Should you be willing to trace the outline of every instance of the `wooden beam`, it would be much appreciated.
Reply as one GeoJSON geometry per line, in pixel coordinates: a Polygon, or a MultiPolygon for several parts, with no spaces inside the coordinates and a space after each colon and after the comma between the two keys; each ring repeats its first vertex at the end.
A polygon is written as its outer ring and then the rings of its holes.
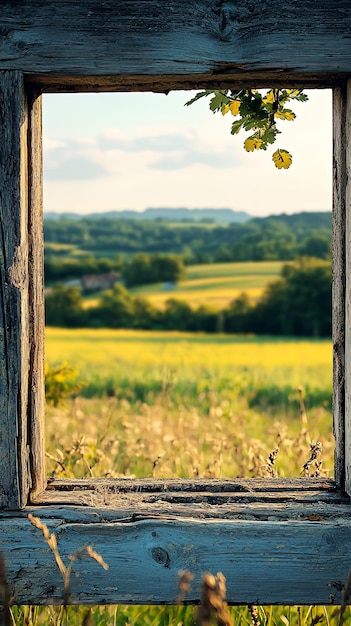
{"type": "Polygon", "coordinates": [[[31,496],[33,497],[44,489],[46,485],[45,464],[45,391],[44,368],[44,255],[43,222],[42,177],[42,97],[32,90],[28,94],[28,175],[29,191],[28,226],[29,260],[28,268],[29,284],[29,331],[30,355],[28,414],[28,421],[31,485],[31,496]]]}
{"type": "Polygon", "coordinates": [[[314,73],[299,75],[284,70],[280,72],[253,71],[222,73],[187,74],[179,75],[164,74],[156,76],[132,75],[111,75],[97,76],[46,74],[26,74],[26,81],[30,86],[45,93],[56,93],[127,92],[150,92],[167,94],[173,90],[233,89],[250,89],[253,85],[257,88],[316,88],[331,88],[344,80],[343,75],[314,73]]]}
{"type": "Polygon", "coordinates": [[[342,87],[336,88],[333,93],[333,243],[332,247],[333,267],[332,292],[333,354],[333,426],[335,442],[335,480],[341,488],[345,488],[345,308],[346,266],[346,193],[347,180],[346,157],[346,125],[347,87],[346,82],[342,87]]]}
{"type": "Polygon", "coordinates": [[[350,72],[351,64],[351,7],[348,0],[340,0],[336,3],[299,0],[282,7],[280,0],[266,2],[243,0],[239,2],[215,2],[207,0],[144,0],[137,2],[126,0],[45,0],[22,0],[20,4],[5,0],[1,4],[0,69],[17,69],[44,79],[56,80],[54,76],[65,76],[66,85],[73,89],[82,87],[81,77],[88,77],[85,88],[101,89],[103,77],[123,75],[133,77],[184,76],[191,75],[201,80],[201,76],[229,78],[232,83],[235,78],[253,81],[293,81],[329,85],[350,72]]]}
{"type": "Polygon", "coordinates": [[[86,490],[78,492],[61,481],[51,483],[50,489],[29,508],[15,513],[2,513],[0,517],[0,550],[6,559],[8,583],[17,603],[60,604],[63,600],[63,582],[52,553],[40,530],[29,522],[26,514],[31,513],[40,518],[56,536],[61,557],[67,566],[69,555],[89,545],[101,555],[110,567],[106,572],[97,562],[83,554],[73,565],[69,603],[145,604],[175,603],[178,592],[177,581],[179,569],[187,569],[196,574],[192,590],[186,599],[190,603],[199,602],[199,585],[202,572],[222,572],[227,577],[228,599],[230,603],[341,604],[341,583],[347,580],[351,559],[351,510],[348,499],[340,495],[331,481],[277,481],[273,480],[225,481],[221,490],[220,481],[154,481],[138,481],[139,491],[128,492],[128,481],[98,481],[98,486],[86,481],[86,490]],[[85,501],[81,505],[69,503],[85,495],[85,501]],[[207,503],[195,500],[200,494],[208,499],[207,503]],[[108,490],[113,488],[115,498],[109,501],[108,490]],[[274,493],[275,505],[269,503],[274,493]],[[220,502],[220,495],[227,501],[220,502]],[[179,499],[172,501],[172,495],[179,499]]]}
{"type": "Polygon", "coordinates": [[[345,209],[345,271],[343,275],[345,286],[345,490],[351,495],[351,358],[351,265],[350,267],[351,259],[351,80],[349,80],[344,90],[343,105],[343,110],[345,118],[345,122],[343,127],[344,135],[341,152],[343,161],[344,172],[343,191],[345,209]]]}
{"type": "Polygon", "coordinates": [[[0,72],[0,109],[1,113],[0,136],[0,297],[0,433],[0,508],[17,508],[26,505],[30,482],[27,433],[28,380],[29,366],[28,264],[28,213],[27,140],[28,120],[23,75],[17,71],[11,72],[0,72]]]}

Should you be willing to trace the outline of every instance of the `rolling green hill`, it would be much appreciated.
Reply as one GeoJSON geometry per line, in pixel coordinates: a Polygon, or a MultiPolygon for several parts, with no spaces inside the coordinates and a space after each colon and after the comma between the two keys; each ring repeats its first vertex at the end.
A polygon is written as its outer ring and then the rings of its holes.
{"type": "MultiPolygon", "coordinates": [[[[187,267],[185,279],[180,281],[178,285],[167,285],[159,283],[132,288],[130,292],[134,295],[141,295],[147,297],[150,302],[162,308],[166,300],[170,298],[175,298],[185,301],[191,305],[196,306],[203,304],[207,304],[219,309],[224,307],[232,300],[236,298],[242,291],[246,291],[251,298],[255,301],[269,282],[279,276],[283,262],[257,262],[210,264],[196,265],[187,267]]],[[[97,305],[97,294],[86,299],[86,307],[97,305]]]]}
{"type": "Polygon", "coordinates": [[[80,219],[64,216],[59,219],[44,219],[44,225],[47,259],[62,260],[65,255],[75,259],[89,256],[114,258],[118,253],[128,257],[138,252],[153,253],[174,253],[182,255],[187,263],[200,263],[240,261],[287,261],[303,255],[325,258],[330,257],[331,227],[331,213],[324,212],[304,213],[290,215],[283,215],[260,218],[254,218],[243,223],[233,223],[170,222],[163,219],[157,220],[136,219],[104,216],[84,216],[80,219]]]}

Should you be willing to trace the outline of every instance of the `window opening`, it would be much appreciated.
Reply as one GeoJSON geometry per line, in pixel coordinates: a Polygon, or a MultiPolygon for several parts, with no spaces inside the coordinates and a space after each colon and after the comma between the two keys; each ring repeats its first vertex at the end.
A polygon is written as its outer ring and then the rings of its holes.
{"type": "MultiPolygon", "coordinates": [[[[51,322],[46,334],[47,376],[47,451],[48,473],[60,477],[189,477],[218,478],[267,475],[294,476],[315,471],[332,475],[331,394],[331,341],[317,337],[325,331],[313,324],[313,336],[302,339],[245,335],[237,335],[239,329],[249,332],[245,293],[256,304],[264,287],[292,257],[276,251],[296,239],[296,226],[273,220],[264,246],[253,231],[242,245],[233,245],[234,226],[215,221],[221,207],[248,211],[253,217],[303,211],[327,210],[330,206],[330,151],[320,141],[320,127],[330,123],[310,120],[294,135],[298,120],[284,130],[294,157],[293,170],[276,173],[267,155],[245,155],[239,139],[231,138],[225,120],[212,118],[206,103],[183,110],[189,93],[162,94],[44,95],[44,208],[45,216],[47,316],[51,322]],[[187,215],[168,224],[160,212],[154,221],[142,221],[127,213],[123,221],[101,223],[101,212],[152,208],[213,208],[217,210],[192,223],[187,215]],[[129,281],[133,281],[132,256],[141,253],[152,259],[160,280],[140,282],[142,263],[134,269],[134,282],[125,293],[126,268],[129,263],[129,281]],[[172,254],[183,256],[185,276],[181,281],[164,278],[165,260],[154,256],[172,254]],[[326,470],[308,464],[311,441],[322,441],[326,470]],[[60,313],[66,306],[65,328],[57,329],[60,313]],[[284,461],[269,456],[279,444],[284,461]],[[104,315],[97,312],[101,297],[105,305],[104,315]],[[245,259],[247,246],[251,245],[252,259],[245,259]],[[93,215],[87,220],[76,217],[86,212],[93,215]],[[175,110],[183,117],[178,127],[175,110]],[[168,322],[161,319],[166,305],[168,322]],[[281,241],[275,234],[282,228],[281,241]],[[107,287],[111,295],[101,295],[107,287]],[[115,322],[117,308],[120,324],[115,322]]],[[[304,221],[299,227],[299,251],[320,254],[324,234],[304,221]]],[[[297,113],[318,118],[319,106],[330,107],[329,93],[310,93],[311,103],[297,113]]]]}

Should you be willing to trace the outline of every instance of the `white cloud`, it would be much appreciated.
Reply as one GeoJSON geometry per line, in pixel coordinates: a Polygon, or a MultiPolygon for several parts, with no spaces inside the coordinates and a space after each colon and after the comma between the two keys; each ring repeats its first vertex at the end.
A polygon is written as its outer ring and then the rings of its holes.
{"type": "Polygon", "coordinates": [[[126,169],[131,167],[135,170],[146,168],[162,171],[169,171],[190,168],[197,164],[215,169],[226,169],[235,167],[240,164],[236,148],[231,141],[222,146],[218,146],[214,141],[205,140],[195,131],[150,133],[150,130],[137,135],[128,137],[117,131],[106,130],[95,137],[74,139],[65,141],[53,139],[46,140],[44,147],[44,175],[47,180],[96,180],[109,176],[121,175],[126,169]]]}

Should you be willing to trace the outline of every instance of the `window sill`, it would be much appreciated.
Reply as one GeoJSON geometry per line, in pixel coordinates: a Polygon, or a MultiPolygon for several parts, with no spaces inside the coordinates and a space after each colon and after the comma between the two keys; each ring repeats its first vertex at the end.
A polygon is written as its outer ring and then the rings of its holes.
{"type": "Polygon", "coordinates": [[[238,604],[256,603],[265,604],[281,603],[284,597],[284,604],[340,604],[342,587],[351,567],[351,508],[348,497],[340,494],[332,480],[290,480],[272,479],[234,480],[124,479],[110,480],[50,480],[47,490],[29,506],[18,512],[9,511],[1,514],[0,549],[6,558],[9,587],[16,595],[16,603],[49,604],[62,603],[63,584],[52,553],[41,532],[28,521],[27,514],[31,513],[41,519],[57,537],[59,551],[64,562],[68,565],[68,556],[85,546],[91,545],[110,566],[107,572],[91,558],[76,559],[71,576],[71,603],[118,604],[175,604],[178,591],[177,582],[179,570],[186,569],[196,574],[191,591],[185,600],[190,603],[198,602],[201,573],[222,571],[227,579],[227,602],[238,604]]]}

